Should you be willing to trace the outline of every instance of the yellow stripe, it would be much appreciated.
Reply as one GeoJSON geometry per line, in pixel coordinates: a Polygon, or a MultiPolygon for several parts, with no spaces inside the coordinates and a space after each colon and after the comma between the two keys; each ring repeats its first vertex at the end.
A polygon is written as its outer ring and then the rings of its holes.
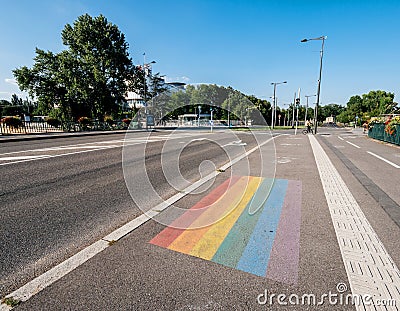
{"type": "Polygon", "coordinates": [[[202,258],[207,260],[211,260],[214,255],[221,244],[253,196],[263,179],[259,177],[254,177],[250,182],[243,197],[239,204],[230,214],[214,225],[205,233],[201,239],[193,248],[190,253],[191,255],[202,258]]]}
{"type": "Polygon", "coordinates": [[[218,221],[225,215],[227,210],[229,212],[231,208],[238,205],[244,195],[249,182],[253,177],[244,176],[239,179],[223,196],[210,206],[194,221],[188,229],[187,229],[168,246],[169,249],[188,254],[194,246],[211,227],[211,225],[218,221]]]}

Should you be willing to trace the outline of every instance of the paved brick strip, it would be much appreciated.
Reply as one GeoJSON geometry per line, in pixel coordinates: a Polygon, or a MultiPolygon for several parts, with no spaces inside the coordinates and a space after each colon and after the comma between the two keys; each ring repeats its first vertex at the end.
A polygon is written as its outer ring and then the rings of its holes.
{"type": "Polygon", "coordinates": [[[400,310],[400,272],[377,235],[373,229],[353,196],[338,172],[315,137],[309,134],[309,139],[312,147],[329,209],[347,274],[353,295],[364,298],[356,306],[356,310],[400,310]]]}

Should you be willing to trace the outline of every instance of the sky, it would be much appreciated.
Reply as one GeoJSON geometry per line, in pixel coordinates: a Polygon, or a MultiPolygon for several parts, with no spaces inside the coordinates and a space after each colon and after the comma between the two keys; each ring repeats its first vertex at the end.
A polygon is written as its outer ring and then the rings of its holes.
{"type": "MultiPolygon", "coordinates": [[[[13,92],[25,98],[26,94],[19,90],[12,73],[13,69],[23,66],[32,67],[36,47],[57,53],[67,48],[61,42],[61,32],[66,24],[71,24],[81,15],[87,13],[93,16],[103,15],[123,32],[129,45],[129,52],[134,64],[142,64],[144,52],[147,62],[156,61],[152,70],[166,76],[167,82],[203,83],[230,86],[246,94],[269,100],[273,93],[273,82],[288,82],[277,86],[278,105],[283,108],[293,101],[294,95],[300,89],[301,102],[305,102],[305,95],[315,95],[317,91],[320,63],[321,39],[302,43],[301,39],[327,36],[324,47],[321,87],[321,104],[346,104],[351,96],[365,94],[372,90],[382,90],[395,93],[395,101],[399,103],[400,81],[400,0],[394,0],[230,0],[176,0],[172,1],[158,0],[14,0],[0,0],[0,98],[9,100],[13,92]]],[[[310,107],[315,101],[315,97],[310,97],[310,107]]]]}

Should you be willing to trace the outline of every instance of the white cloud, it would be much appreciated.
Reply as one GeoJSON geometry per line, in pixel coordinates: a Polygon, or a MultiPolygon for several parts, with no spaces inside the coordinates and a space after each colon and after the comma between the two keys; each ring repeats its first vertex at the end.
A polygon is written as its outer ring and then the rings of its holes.
{"type": "Polygon", "coordinates": [[[18,86],[17,81],[15,79],[11,78],[6,78],[5,81],[7,83],[18,86]]]}

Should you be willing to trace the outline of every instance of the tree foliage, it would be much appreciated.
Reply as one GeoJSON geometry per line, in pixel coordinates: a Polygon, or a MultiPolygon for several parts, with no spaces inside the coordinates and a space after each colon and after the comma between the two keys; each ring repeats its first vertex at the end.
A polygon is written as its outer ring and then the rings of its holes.
{"type": "Polygon", "coordinates": [[[259,99],[254,96],[247,96],[236,90],[230,87],[218,86],[214,84],[202,84],[196,86],[188,85],[185,90],[174,91],[168,96],[158,96],[155,100],[155,104],[160,111],[167,112],[169,118],[176,118],[180,115],[187,114],[199,114],[199,106],[201,114],[209,114],[213,109],[213,117],[216,119],[228,120],[228,109],[230,112],[230,119],[252,120],[257,124],[265,124],[265,116],[270,113],[271,104],[268,101],[259,99]]]}
{"type": "Polygon", "coordinates": [[[22,117],[24,115],[31,115],[36,110],[37,106],[31,101],[27,98],[24,101],[23,99],[18,97],[16,94],[12,94],[11,99],[11,101],[4,100],[0,100],[0,116],[18,116],[22,117]]]}
{"type": "Polygon", "coordinates": [[[47,112],[57,107],[64,119],[76,119],[83,116],[102,118],[107,114],[114,114],[118,112],[119,105],[124,99],[127,90],[134,90],[139,87],[139,81],[137,76],[138,70],[133,64],[128,52],[128,46],[124,34],[120,32],[117,26],[111,23],[102,15],[95,17],[86,14],[79,17],[72,25],[67,24],[61,33],[63,44],[68,48],[57,54],[36,48],[36,55],[32,69],[24,66],[13,71],[16,79],[21,90],[27,91],[38,100],[40,108],[47,112]]]}
{"type": "Polygon", "coordinates": [[[394,102],[394,93],[392,93],[380,90],[375,91],[371,91],[367,94],[359,95],[355,95],[350,98],[347,104],[347,108],[341,112],[337,119],[340,122],[344,123],[348,123],[354,121],[357,116],[360,120],[365,121],[369,120],[372,117],[376,117],[383,114],[390,114],[398,112],[397,103],[394,102]]]}
{"type": "Polygon", "coordinates": [[[318,112],[318,121],[321,122],[325,121],[327,117],[332,117],[336,118],[338,116],[344,111],[345,111],[345,107],[337,104],[335,104],[331,103],[333,104],[323,105],[325,106],[320,106],[318,112]]]}

